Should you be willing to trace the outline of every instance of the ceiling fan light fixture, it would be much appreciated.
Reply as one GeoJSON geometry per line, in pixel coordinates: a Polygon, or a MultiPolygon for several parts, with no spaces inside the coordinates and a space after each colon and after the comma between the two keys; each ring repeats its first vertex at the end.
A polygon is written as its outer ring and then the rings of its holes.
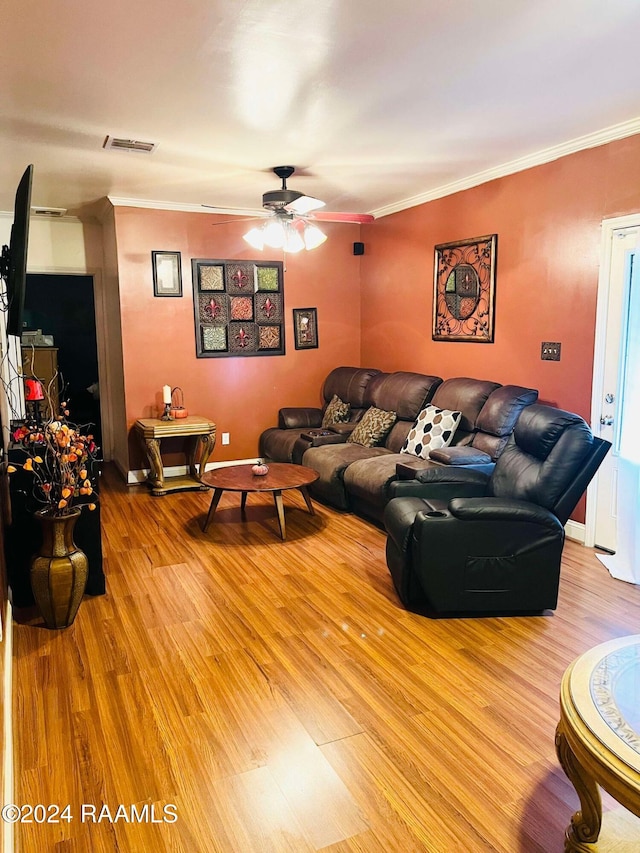
{"type": "Polygon", "coordinates": [[[313,249],[319,246],[326,241],[327,237],[318,227],[312,224],[307,224],[304,229],[304,243],[307,250],[313,249]]]}
{"type": "Polygon", "coordinates": [[[242,238],[257,250],[263,250],[265,246],[276,249],[281,249],[286,253],[296,253],[304,249],[310,250],[319,246],[327,239],[326,235],[316,226],[290,214],[277,214],[262,225],[251,228],[242,238]]]}

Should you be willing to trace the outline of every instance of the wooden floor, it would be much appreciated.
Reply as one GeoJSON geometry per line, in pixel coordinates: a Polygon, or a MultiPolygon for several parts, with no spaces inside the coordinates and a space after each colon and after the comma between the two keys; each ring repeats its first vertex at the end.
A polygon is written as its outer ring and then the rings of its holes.
{"type": "Polygon", "coordinates": [[[312,517],[297,490],[285,493],[288,541],[279,540],[277,519],[270,495],[249,495],[245,519],[241,518],[238,495],[225,494],[207,534],[201,532],[211,493],[191,492],[153,498],[143,486],[127,488],[107,469],[102,488],[103,538],[108,595],[85,600],[71,629],[51,632],[32,623],[15,625],[15,670],[16,802],[69,805],[70,822],[18,825],[16,831],[20,851],[223,853],[306,853],[320,849],[329,853],[474,853],[481,851],[545,853],[562,850],[564,830],[579,801],[556,761],[554,742],[560,679],[567,665],[586,649],[611,638],[640,632],[640,589],[611,579],[592,551],[570,542],[566,545],[559,608],[541,617],[432,620],[403,611],[395,596],[384,560],[384,532],[358,518],[319,506],[312,517]]]}

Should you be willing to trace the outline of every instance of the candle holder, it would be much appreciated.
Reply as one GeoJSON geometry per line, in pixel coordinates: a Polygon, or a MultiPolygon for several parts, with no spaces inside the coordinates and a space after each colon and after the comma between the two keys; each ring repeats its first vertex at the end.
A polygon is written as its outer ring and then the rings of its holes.
{"type": "Polygon", "coordinates": [[[173,420],[171,412],[171,403],[164,403],[164,412],[160,419],[160,420],[165,421],[169,421],[173,420]]]}

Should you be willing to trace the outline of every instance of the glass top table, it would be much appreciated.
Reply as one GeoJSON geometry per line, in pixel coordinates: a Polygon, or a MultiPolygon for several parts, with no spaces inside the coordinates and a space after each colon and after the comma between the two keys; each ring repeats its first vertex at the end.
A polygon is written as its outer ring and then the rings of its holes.
{"type": "Polygon", "coordinates": [[[556,734],[556,750],[562,767],[578,793],[582,809],[574,814],[565,838],[565,851],[579,853],[598,850],[640,851],[640,823],[633,815],[640,816],[640,634],[610,641],[590,649],[571,664],[563,676],[560,697],[561,715],[556,734]],[[609,793],[628,811],[608,813],[603,823],[601,799],[598,785],[609,793]]]}

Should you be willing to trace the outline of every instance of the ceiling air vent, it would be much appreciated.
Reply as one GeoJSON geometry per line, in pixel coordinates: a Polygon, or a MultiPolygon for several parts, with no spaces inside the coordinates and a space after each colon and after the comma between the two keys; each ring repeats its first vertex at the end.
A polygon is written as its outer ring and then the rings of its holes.
{"type": "Polygon", "coordinates": [[[153,152],[157,146],[157,143],[146,142],[135,140],[114,137],[108,135],[103,144],[103,148],[110,150],[114,150],[135,152],[149,154],[153,152]]]}
{"type": "Polygon", "coordinates": [[[31,211],[32,215],[38,216],[53,217],[62,217],[66,215],[68,209],[37,207],[33,206],[35,207],[31,207],[31,211]]]}

